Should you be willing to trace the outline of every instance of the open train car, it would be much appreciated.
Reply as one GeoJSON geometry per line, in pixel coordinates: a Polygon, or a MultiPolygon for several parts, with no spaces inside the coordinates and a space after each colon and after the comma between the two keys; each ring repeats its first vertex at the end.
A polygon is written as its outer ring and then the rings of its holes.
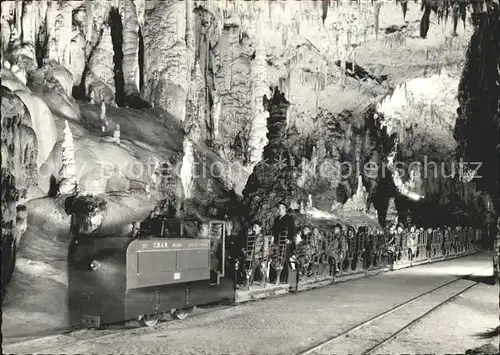
{"type": "Polygon", "coordinates": [[[234,301],[236,288],[233,275],[226,275],[224,241],[225,225],[223,221],[191,219],[169,219],[159,218],[142,223],[137,238],[115,237],[94,237],[75,239],[70,243],[68,259],[69,297],[70,324],[98,328],[103,325],[123,322],[128,320],[139,319],[149,326],[153,325],[166,313],[182,319],[192,307],[222,301],[234,301]]]}

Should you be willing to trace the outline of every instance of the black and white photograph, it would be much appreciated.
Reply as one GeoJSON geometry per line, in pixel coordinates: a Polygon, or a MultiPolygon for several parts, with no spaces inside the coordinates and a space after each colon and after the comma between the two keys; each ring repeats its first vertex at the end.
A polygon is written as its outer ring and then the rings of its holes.
{"type": "Polygon", "coordinates": [[[240,355],[427,354],[500,355],[500,0],[6,0],[1,2],[1,310],[2,354],[240,355]]]}

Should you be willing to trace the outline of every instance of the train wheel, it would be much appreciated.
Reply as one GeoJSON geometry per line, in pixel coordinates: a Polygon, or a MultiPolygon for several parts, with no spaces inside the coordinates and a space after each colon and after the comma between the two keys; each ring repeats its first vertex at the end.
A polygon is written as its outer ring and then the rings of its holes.
{"type": "Polygon", "coordinates": [[[187,318],[188,316],[188,315],[192,309],[193,308],[188,308],[190,309],[175,309],[171,311],[171,316],[174,318],[179,320],[183,320],[187,318]]]}
{"type": "Polygon", "coordinates": [[[158,322],[160,318],[159,315],[143,315],[138,317],[142,325],[149,327],[154,327],[158,322]]]}

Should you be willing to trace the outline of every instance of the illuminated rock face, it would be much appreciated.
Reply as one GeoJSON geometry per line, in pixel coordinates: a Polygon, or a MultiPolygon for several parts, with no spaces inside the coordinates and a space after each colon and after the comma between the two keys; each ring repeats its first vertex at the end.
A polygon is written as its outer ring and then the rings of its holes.
{"type": "Polygon", "coordinates": [[[113,48],[109,26],[104,26],[99,43],[92,55],[90,59],[88,70],[85,80],[86,93],[92,103],[99,104],[103,102],[107,104],[115,104],[115,93],[116,93],[114,77],[113,48]]]}
{"type": "MultiPolygon", "coordinates": [[[[451,24],[433,24],[425,42],[418,38],[419,4],[410,3],[405,23],[399,9],[388,2],[374,6],[369,3],[354,4],[344,1],[332,2],[326,10],[318,3],[311,1],[296,2],[178,1],[154,1],[132,0],[51,2],[43,0],[35,2],[2,2],[2,44],[22,81],[44,63],[55,62],[70,73],[53,69],[45,76],[54,78],[67,95],[71,89],[82,86],[90,102],[114,105],[116,99],[117,75],[121,72],[125,95],[138,95],[156,107],[164,109],[181,122],[199,124],[200,140],[186,145],[186,159],[196,154],[196,143],[209,143],[234,167],[240,168],[237,174],[224,176],[225,182],[241,191],[251,170],[260,161],[266,142],[268,113],[263,104],[263,96],[271,97],[271,89],[278,87],[290,103],[286,122],[305,138],[323,128],[328,117],[335,117],[343,134],[337,143],[323,142],[327,154],[320,153],[319,143],[316,163],[310,163],[318,167],[326,161],[333,165],[346,161],[354,162],[366,153],[362,148],[363,132],[362,112],[367,105],[383,98],[391,89],[404,82],[411,86],[412,79],[423,77],[428,85],[441,84],[426,77],[446,67],[450,77],[458,77],[472,28],[459,29],[458,37],[450,38],[451,24]],[[116,21],[122,21],[120,26],[108,26],[111,11],[118,14],[116,21]],[[352,114],[347,118],[338,118],[343,109],[352,114]],[[116,37],[124,39],[118,46],[116,37]]],[[[357,171],[348,179],[337,178],[338,172],[325,179],[324,186],[336,191],[331,194],[334,200],[340,190],[342,203],[355,192],[357,171]]],[[[452,128],[447,128],[439,120],[428,125],[441,125],[442,130],[428,130],[433,141],[444,139],[447,145],[452,128]]],[[[64,104],[48,106],[53,113],[59,106],[67,108],[63,116],[79,119],[79,115],[70,116],[72,103],[65,99],[64,104]]],[[[436,107],[427,107],[417,120],[425,126],[436,107]]],[[[299,183],[305,185],[316,182],[309,178],[299,183]]],[[[449,87],[455,86],[449,79],[449,87]]]]}
{"type": "Polygon", "coordinates": [[[65,121],[65,127],[63,132],[62,153],[62,166],[59,175],[61,179],[59,183],[59,194],[71,194],[76,192],[76,166],[74,152],[73,139],[71,131],[67,121],[65,121]]]}
{"type": "Polygon", "coordinates": [[[85,237],[97,234],[98,233],[106,216],[107,208],[107,202],[102,197],[91,195],[73,195],[65,199],[65,210],[67,214],[71,216],[71,225],[70,230],[74,238],[75,237],[85,237]]]}
{"type": "MultiPolygon", "coordinates": [[[[447,178],[444,174],[444,169],[455,168],[452,164],[455,150],[457,143],[454,137],[452,128],[455,124],[456,117],[459,76],[445,72],[410,80],[396,87],[393,93],[382,100],[377,107],[377,111],[383,114],[384,119],[382,125],[387,128],[387,135],[397,134],[398,139],[387,159],[388,167],[392,174],[395,186],[400,193],[412,200],[418,201],[426,196],[432,196],[437,191],[444,193],[442,186],[447,178]],[[405,169],[399,172],[396,166],[405,162],[405,169]]],[[[450,197],[451,190],[441,196],[446,199],[450,197]]]]}
{"type": "Polygon", "coordinates": [[[4,282],[8,282],[10,274],[13,270],[13,254],[26,228],[26,210],[22,205],[26,199],[28,190],[31,186],[35,186],[37,182],[37,138],[32,126],[29,113],[22,101],[7,88],[2,87],[1,92],[2,101],[1,112],[1,127],[2,131],[1,138],[1,174],[2,194],[1,198],[2,228],[2,262],[4,282]]]}

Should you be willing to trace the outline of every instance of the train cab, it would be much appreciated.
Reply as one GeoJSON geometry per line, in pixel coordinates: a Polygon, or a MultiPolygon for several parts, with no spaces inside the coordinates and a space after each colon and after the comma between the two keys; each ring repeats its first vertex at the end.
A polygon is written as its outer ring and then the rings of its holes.
{"type": "Polygon", "coordinates": [[[182,319],[192,307],[223,301],[234,301],[236,288],[233,275],[226,275],[225,258],[225,221],[194,219],[168,219],[159,217],[142,222],[136,238],[118,237],[88,237],[73,240],[70,244],[68,257],[69,301],[70,317],[72,325],[80,324],[84,326],[93,327],[136,319],[140,319],[147,325],[154,325],[165,313],[182,319]]]}

